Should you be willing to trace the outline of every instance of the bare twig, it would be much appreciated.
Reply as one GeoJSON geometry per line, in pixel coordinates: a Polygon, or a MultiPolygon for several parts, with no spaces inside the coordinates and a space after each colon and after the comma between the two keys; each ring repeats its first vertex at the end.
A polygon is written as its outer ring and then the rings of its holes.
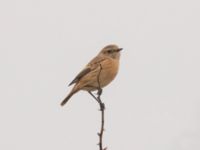
{"type": "Polygon", "coordinates": [[[98,142],[99,148],[99,150],[107,150],[107,148],[103,148],[103,140],[104,124],[104,115],[105,105],[101,100],[102,89],[100,83],[100,75],[102,68],[101,64],[99,62],[100,68],[100,69],[99,73],[97,77],[98,85],[99,86],[98,89],[97,95],[98,95],[97,97],[93,95],[93,93],[89,91],[89,93],[98,103],[100,107],[101,115],[101,128],[99,133],[98,131],[99,140],[99,144],[98,142]]]}

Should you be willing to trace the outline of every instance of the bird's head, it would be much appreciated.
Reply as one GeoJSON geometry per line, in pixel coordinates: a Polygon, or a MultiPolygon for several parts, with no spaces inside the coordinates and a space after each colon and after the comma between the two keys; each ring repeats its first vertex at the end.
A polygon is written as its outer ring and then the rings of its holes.
{"type": "Polygon", "coordinates": [[[110,57],[114,59],[119,59],[120,57],[120,52],[122,49],[123,48],[119,48],[117,45],[111,44],[112,45],[108,45],[103,48],[100,52],[101,55],[104,55],[110,57]]]}

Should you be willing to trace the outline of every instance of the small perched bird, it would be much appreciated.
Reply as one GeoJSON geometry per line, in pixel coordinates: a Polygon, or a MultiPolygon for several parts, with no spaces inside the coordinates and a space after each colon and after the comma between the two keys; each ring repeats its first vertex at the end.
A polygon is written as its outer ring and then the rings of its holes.
{"type": "Polygon", "coordinates": [[[116,45],[112,44],[113,45],[109,45],[103,48],[98,55],[89,62],[86,66],[74,79],[69,85],[75,84],[71,91],[66,98],[62,101],[61,106],[65,105],[66,102],[76,93],[81,90],[84,90],[89,92],[93,91],[98,90],[106,86],[114,79],[118,72],[120,55],[120,50],[121,52],[122,48],[120,48],[116,45]]]}

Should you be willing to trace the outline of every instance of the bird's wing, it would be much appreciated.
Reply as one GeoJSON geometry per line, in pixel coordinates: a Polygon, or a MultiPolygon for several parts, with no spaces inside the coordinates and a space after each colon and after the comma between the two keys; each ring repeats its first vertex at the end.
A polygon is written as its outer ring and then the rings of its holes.
{"type": "Polygon", "coordinates": [[[97,68],[98,66],[99,68],[99,64],[107,59],[106,57],[96,56],[98,57],[93,58],[87,65],[87,67],[89,67],[93,70],[97,68]]]}
{"type": "Polygon", "coordinates": [[[91,71],[91,68],[87,67],[81,71],[74,79],[69,85],[69,86],[79,81],[80,79],[91,71]]]}
{"type": "Polygon", "coordinates": [[[96,56],[98,57],[96,57],[89,62],[86,66],[87,67],[83,69],[74,79],[69,85],[69,86],[80,81],[80,79],[90,72],[98,68],[96,67],[99,67],[99,63],[100,63],[105,60],[107,59],[102,57],[96,56]]]}

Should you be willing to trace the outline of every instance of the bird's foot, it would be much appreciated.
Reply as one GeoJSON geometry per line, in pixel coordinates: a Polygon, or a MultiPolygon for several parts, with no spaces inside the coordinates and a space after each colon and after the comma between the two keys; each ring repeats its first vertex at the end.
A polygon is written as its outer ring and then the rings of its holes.
{"type": "Polygon", "coordinates": [[[100,96],[101,95],[103,90],[100,88],[99,88],[97,92],[97,95],[100,96]]]}

